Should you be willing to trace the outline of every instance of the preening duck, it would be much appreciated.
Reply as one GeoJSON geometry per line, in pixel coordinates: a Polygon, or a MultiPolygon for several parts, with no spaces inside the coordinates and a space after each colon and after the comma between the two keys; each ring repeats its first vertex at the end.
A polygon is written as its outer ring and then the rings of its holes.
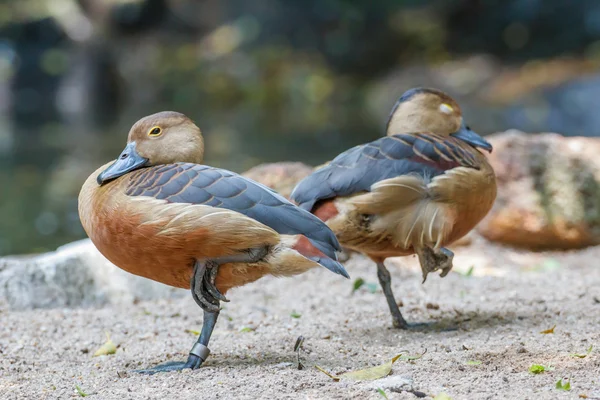
{"type": "Polygon", "coordinates": [[[443,91],[426,88],[415,88],[404,93],[394,106],[387,123],[387,136],[346,151],[301,181],[290,196],[300,207],[317,215],[332,229],[343,246],[364,253],[377,264],[379,280],[391,311],[394,327],[406,329],[410,326],[402,315],[392,292],[390,274],[384,264],[385,258],[417,254],[422,268],[424,283],[428,273],[441,269],[442,278],[452,269],[453,253],[444,247],[466,235],[490,211],[496,196],[496,183],[494,171],[479,149],[492,152],[492,145],[465,125],[459,104],[443,91]]]}
{"type": "Polygon", "coordinates": [[[176,287],[191,288],[193,298],[204,311],[202,334],[192,348],[186,362],[172,362],[144,371],[149,373],[199,367],[209,355],[208,343],[219,313],[219,301],[228,301],[225,296],[228,290],[254,281],[266,275],[285,276],[297,275],[320,265],[340,275],[349,277],[344,268],[337,260],[336,252],[341,248],[332,231],[317,217],[293,204],[269,188],[229,171],[202,165],[204,146],[200,129],[185,115],[175,112],[162,112],[142,118],[134,124],[129,133],[126,147],[116,161],[106,164],[90,175],[81,190],[79,197],[79,213],[84,229],[97,248],[108,260],[128,272],[176,287]]]}

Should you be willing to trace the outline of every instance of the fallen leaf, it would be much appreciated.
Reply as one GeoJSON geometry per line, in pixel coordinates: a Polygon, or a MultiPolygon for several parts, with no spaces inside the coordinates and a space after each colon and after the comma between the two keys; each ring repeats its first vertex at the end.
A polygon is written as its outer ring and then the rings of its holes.
{"type": "Polygon", "coordinates": [[[109,333],[107,332],[106,334],[107,340],[93,355],[93,357],[104,355],[106,355],[115,354],[117,349],[116,345],[113,342],[110,337],[109,333]]]}
{"type": "Polygon", "coordinates": [[[482,363],[481,361],[477,360],[470,360],[466,362],[466,365],[481,365],[482,363]]]}
{"type": "Polygon", "coordinates": [[[452,398],[450,396],[443,392],[442,392],[435,396],[433,400],[452,400],[452,398]]]}
{"type": "Polygon", "coordinates": [[[239,332],[244,333],[251,332],[255,330],[255,328],[244,326],[239,329],[239,332]]]}
{"type": "Polygon", "coordinates": [[[352,294],[361,287],[365,284],[365,282],[363,278],[358,278],[354,281],[353,285],[352,294]]]}
{"type": "Polygon", "coordinates": [[[529,368],[529,372],[530,372],[534,374],[539,374],[545,372],[554,370],[554,367],[550,366],[546,366],[538,364],[534,364],[529,368]]]}
{"type": "Polygon", "coordinates": [[[361,370],[353,371],[344,373],[336,376],[329,373],[320,367],[319,366],[315,366],[318,370],[324,373],[335,381],[339,381],[341,379],[346,379],[355,381],[374,380],[382,378],[390,374],[392,367],[393,363],[397,361],[402,355],[397,355],[389,361],[383,364],[373,367],[361,370]]]}
{"type": "Polygon", "coordinates": [[[387,400],[389,400],[384,390],[380,388],[377,388],[377,391],[381,396],[382,397],[387,400]]]}
{"type": "Polygon", "coordinates": [[[339,381],[341,377],[333,375],[328,372],[322,368],[317,365],[315,365],[315,368],[321,372],[325,374],[329,377],[335,381],[339,381]]]}
{"type": "Polygon", "coordinates": [[[79,396],[82,397],[86,397],[89,395],[87,394],[81,389],[79,385],[75,385],[76,390],[79,396]]]}
{"type": "Polygon", "coordinates": [[[293,318],[300,318],[301,316],[302,315],[294,311],[289,315],[293,318]]]}
{"type": "Polygon", "coordinates": [[[410,361],[417,360],[421,358],[427,353],[427,349],[425,349],[423,353],[413,356],[405,355],[407,356],[401,355],[399,358],[399,360],[404,361],[410,361]]]}
{"type": "Polygon", "coordinates": [[[540,332],[542,334],[553,334],[556,332],[554,332],[556,325],[556,324],[551,328],[547,329],[540,332]]]}
{"type": "Polygon", "coordinates": [[[559,379],[556,383],[555,388],[559,390],[570,391],[571,389],[570,381],[567,382],[563,384],[562,379],[559,379]]]}
{"type": "Polygon", "coordinates": [[[578,398],[579,396],[579,398],[588,399],[588,396],[585,394],[579,394],[578,398]]]}
{"type": "Polygon", "coordinates": [[[576,354],[578,353],[571,354],[571,357],[577,358],[581,358],[581,359],[586,357],[591,353],[593,349],[593,345],[590,345],[586,352],[587,353],[581,354],[576,354]]]}
{"type": "Polygon", "coordinates": [[[185,332],[198,336],[196,335],[200,335],[200,332],[195,330],[187,329],[186,328],[185,332]]]}

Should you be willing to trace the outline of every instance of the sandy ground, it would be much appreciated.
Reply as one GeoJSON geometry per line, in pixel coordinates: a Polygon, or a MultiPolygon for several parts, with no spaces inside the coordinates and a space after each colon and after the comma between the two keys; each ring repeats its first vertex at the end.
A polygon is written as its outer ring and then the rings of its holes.
{"type": "MultiPolygon", "coordinates": [[[[403,302],[403,312],[412,321],[433,321],[438,324],[424,332],[405,332],[392,329],[385,300],[379,288],[373,294],[365,286],[351,295],[352,283],[323,269],[292,279],[268,278],[230,293],[210,345],[213,354],[200,370],[145,376],[130,372],[133,368],[148,367],[169,360],[183,360],[196,337],[186,330],[200,330],[202,314],[189,295],[167,300],[96,309],[61,309],[20,312],[0,311],[0,399],[47,399],[77,397],[76,384],[91,397],[101,399],[339,399],[383,399],[376,389],[381,388],[389,399],[416,399],[418,394],[433,397],[444,391],[454,399],[553,399],[600,398],[600,340],[600,247],[565,253],[527,253],[494,246],[477,239],[471,246],[456,249],[455,270],[444,279],[432,274],[423,286],[415,258],[389,260],[397,298],[403,302]],[[370,382],[335,382],[314,368],[315,364],[335,373],[379,365],[399,353],[413,355],[427,351],[418,361],[397,361],[389,378],[370,382]],[[117,354],[92,358],[91,354],[104,342],[106,331],[119,346],[117,354]],[[305,369],[297,370],[293,346],[299,335],[306,337],[301,356],[305,369]],[[555,369],[535,376],[527,371],[532,364],[550,365],[555,369]],[[571,392],[558,391],[554,384],[562,378],[571,378],[571,392]],[[583,353],[593,344],[592,354],[583,359],[571,357],[571,353],[583,353]],[[458,330],[441,332],[440,327],[458,323],[458,330]],[[539,333],[556,325],[554,334],[539,333]],[[463,275],[473,265],[472,276],[463,275]]],[[[361,276],[367,282],[376,283],[376,269],[363,257],[354,257],[346,264],[353,280],[361,276]]]]}

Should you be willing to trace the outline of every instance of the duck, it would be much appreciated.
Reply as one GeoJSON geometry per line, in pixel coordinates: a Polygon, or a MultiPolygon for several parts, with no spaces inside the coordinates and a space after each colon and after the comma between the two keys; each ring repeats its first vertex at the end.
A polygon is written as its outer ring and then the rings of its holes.
{"type": "Polygon", "coordinates": [[[230,171],[203,165],[204,143],[201,131],[193,121],[183,114],[172,111],[164,111],[141,118],[130,128],[125,148],[117,159],[100,167],[87,178],[80,191],[78,209],[83,228],[95,246],[104,257],[123,270],[173,287],[190,289],[194,300],[203,311],[202,331],[185,362],[172,361],[139,372],[149,374],[200,367],[210,354],[208,344],[219,314],[221,301],[229,301],[225,295],[230,289],[248,284],[268,275],[281,277],[297,275],[320,266],[349,279],[348,273],[336,257],[341,248],[332,230],[316,216],[298,207],[270,188],[230,171]]]}
{"type": "Polygon", "coordinates": [[[393,327],[401,329],[420,328],[428,324],[408,323],[400,311],[391,286],[391,275],[384,263],[387,258],[417,255],[420,263],[424,284],[428,274],[440,270],[440,277],[445,277],[453,267],[453,252],[446,247],[470,232],[490,210],[495,200],[497,191],[495,173],[483,152],[493,151],[491,144],[465,124],[460,106],[449,94],[434,88],[417,87],[408,90],[399,97],[388,118],[385,136],[371,142],[356,146],[338,155],[298,183],[290,197],[298,206],[318,216],[333,230],[343,247],[364,254],[376,264],[378,278],[391,314],[393,327]]]}

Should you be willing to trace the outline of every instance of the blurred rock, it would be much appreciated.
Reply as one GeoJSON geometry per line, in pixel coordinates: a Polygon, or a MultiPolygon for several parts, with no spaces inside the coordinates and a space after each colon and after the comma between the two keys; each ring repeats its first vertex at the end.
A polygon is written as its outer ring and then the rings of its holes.
{"type": "Polygon", "coordinates": [[[172,288],[156,282],[130,274],[116,267],[103,257],[89,240],[85,239],[61,247],[54,252],[33,256],[0,258],[0,301],[7,303],[9,308],[18,310],[40,308],[92,306],[121,303],[130,303],[135,301],[162,298],[185,293],[185,290],[172,288]]]}
{"type": "MultiPolygon", "coordinates": [[[[273,189],[288,199],[293,189],[299,181],[313,172],[314,168],[300,162],[278,162],[276,163],[267,163],[258,165],[243,173],[242,175],[269,187],[273,189]]],[[[340,262],[345,262],[349,260],[354,251],[350,249],[345,249],[337,255],[340,262]]]]}
{"type": "Polygon", "coordinates": [[[505,244],[532,249],[571,249],[600,244],[600,149],[600,139],[577,137],[566,138],[557,134],[548,133],[532,135],[517,131],[510,131],[486,137],[494,145],[494,151],[489,158],[496,172],[498,185],[498,196],[494,207],[477,229],[487,239],[505,244]]]}
{"type": "Polygon", "coordinates": [[[296,184],[301,180],[312,172],[314,168],[300,162],[279,162],[277,163],[268,163],[259,165],[250,169],[242,174],[244,176],[269,187],[273,189],[288,199],[296,184]]]}

